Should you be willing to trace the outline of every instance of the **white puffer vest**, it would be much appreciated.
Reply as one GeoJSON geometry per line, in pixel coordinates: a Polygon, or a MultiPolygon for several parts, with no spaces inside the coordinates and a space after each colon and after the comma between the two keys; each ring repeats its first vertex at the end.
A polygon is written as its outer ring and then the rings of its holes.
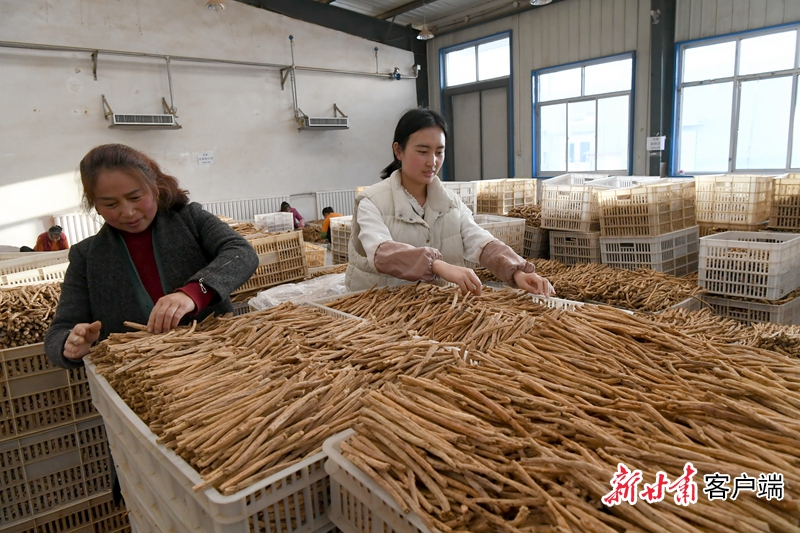
{"type": "Polygon", "coordinates": [[[381,286],[394,286],[409,282],[379,272],[369,264],[365,251],[359,239],[360,228],[357,218],[358,205],[362,199],[369,198],[377,207],[394,241],[405,243],[417,247],[431,247],[440,251],[445,262],[459,266],[464,266],[464,247],[461,232],[460,198],[453,192],[445,188],[437,176],[428,186],[426,202],[424,208],[424,219],[418,216],[414,211],[401,184],[400,170],[396,170],[391,176],[379,183],[369,187],[356,196],[351,237],[348,248],[349,256],[349,264],[346,272],[345,285],[350,292],[367,289],[374,285],[381,286]]]}

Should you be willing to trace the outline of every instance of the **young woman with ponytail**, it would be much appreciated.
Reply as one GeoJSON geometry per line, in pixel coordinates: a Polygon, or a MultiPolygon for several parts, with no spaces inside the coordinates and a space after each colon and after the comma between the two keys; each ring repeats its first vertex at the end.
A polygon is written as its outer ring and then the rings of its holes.
{"type": "Polygon", "coordinates": [[[434,282],[440,279],[457,284],[463,293],[481,294],[481,282],[472,269],[465,266],[465,261],[478,262],[503,281],[533,293],[548,296],[555,294],[552,285],[534,272],[534,266],[518,255],[508,246],[476,224],[470,211],[455,193],[445,188],[436,176],[443,163],[448,128],[444,119],[437,111],[419,108],[406,112],[397,124],[392,147],[394,161],[380,174],[384,181],[367,188],[356,196],[349,252],[349,262],[345,282],[348,289],[354,291],[366,289],[372,286],[390,286],[418,280],[434,282]]]}
{"type": "Polygon", "coordinates": [[[180,188],[177,179],[163,173],[157,163],[143,153],[121,144],[107,144],[92,149],[79,164],[85,207],[95,209],[106,221],[97,234],[72,246],[69,256],[70,263],[62,285],[60,301],[53,320],[45,338],[46,356],[56,365],[68,368],[80,366],[93,343],[113,333],[127,331],[123,323],[128,321],[147,325],[148,331],[160,333],[195,319],[200,320],[209,315],[233,311],[229,294],[249,279],[258,265],[257,254],[248,242],[215,216],[203,210],[199,204],[189,202],[188,192],[180,188]]]}

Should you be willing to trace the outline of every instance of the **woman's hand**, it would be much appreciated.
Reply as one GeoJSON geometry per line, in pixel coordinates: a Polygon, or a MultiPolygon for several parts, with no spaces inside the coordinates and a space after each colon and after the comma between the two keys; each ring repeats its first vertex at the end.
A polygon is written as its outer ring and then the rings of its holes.
{"type": "Polygon", "coordinates": [[[519,288],[531,293],[545,296],[546,297],[555,296],[555,290],[550,282],[546,278],[542,277],[535,273],[526,273],[521,270],[519,270],[514,273],[514,280],[519,288]]]}
{"type": "Polygon", "coordinates": [[[477,297],[481,294],[482,285],[480,280],[471,268],[469,268],[452,265],[441,260],[435,260],[431,267],[432,273],[447,281],[457,284],[460,288],[464,296],[468,291],[477,297]]]}
{"type": "Polygon", "coordinates": [[[88,354],[91,347],[98,339],[102,325],[100,321],[96,321],[90,324],[88,323],[80,323],[75,325],[70,332],[65,343],[63,354],[65,358],[72,360],[79,361],[88,354]]]}
{"type": "Polygon", "coordinates": [[[186,294],[179,291],[162,297],[156,303],[150,315],[147,326],[148,333],[162,333],[174,328],[178,325],[181,319],[187,314],[195,310],[195,302],[186,294]]]}

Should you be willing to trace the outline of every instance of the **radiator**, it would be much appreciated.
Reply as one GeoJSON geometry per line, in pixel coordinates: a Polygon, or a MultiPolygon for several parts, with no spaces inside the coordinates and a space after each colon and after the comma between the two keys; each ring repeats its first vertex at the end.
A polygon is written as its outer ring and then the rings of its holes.
{"type": "Polygon", "coordinates": [[[356,189],[346,189],[348,190],[328,191],[316,192],[317,217],[320,219],[324,218],[321,211],[326,207],[332,207],[334,211],[343,215],[348,216],[353,214],[353,209],[356,193],[356,189]]]}
{"type": "Polygon", "coordinates": [[[289,196],[277,196],[273,197],[242,199],[203,203],[202,205],[204,209],[214,214],[228,217],[237,220],[251,222],[255,222],[255,214],[262,214],[279,212],[281,203],[285,201],[289,202],[289,196]]]}
{"type": "Polygon", "coordinates": [[[87,238],[96,234],[102,226],[104,222],[102,218],[95,211],[88,213],[80,212],[60,214],[53,214],[54,224],[62,227],[63,231],[66,234],[69,245],[73,245],[87,238]]]}

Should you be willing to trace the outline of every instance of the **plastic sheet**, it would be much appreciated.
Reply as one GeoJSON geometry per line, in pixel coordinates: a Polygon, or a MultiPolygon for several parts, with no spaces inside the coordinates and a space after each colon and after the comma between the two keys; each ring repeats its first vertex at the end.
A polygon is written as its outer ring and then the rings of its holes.
{"type": "Polygon", "coordinates": [[[257,294],[254,298],[249,300],[249,306],[257,310],[263,310],[280,304],[289,301],[297,304],[322,298],[341,295],[348,292],[345,287],[345,273],[331,274],[298,283],[285,284],[270,288],[257,294]]]}

